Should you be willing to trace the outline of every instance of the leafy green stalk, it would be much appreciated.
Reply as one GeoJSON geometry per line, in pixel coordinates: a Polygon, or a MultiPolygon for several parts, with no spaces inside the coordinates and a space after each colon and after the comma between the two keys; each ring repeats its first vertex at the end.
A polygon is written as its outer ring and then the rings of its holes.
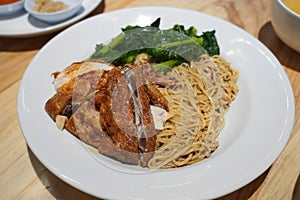
{"type": "Polygon", "coordinates": [[[165,43],[161,45],[161,48],[165,48],[166,49],[182,45],[192,44],[195,43],[195,39],[194,41],[192,38],[188,38],[183,40],[171,42],[165,43]]]}
{"type": "Polygon", "coordinates": [[[167,72],[168,71],[175,66],[179,65],[178,60],[169,60],[167,61],[166,61],[153,65],[153,67],[155,70],[159,70],[163,72],[167,72]]]}
{"type": "Polygon", "coordinates": [[[102,55],[105,55],[106,54],[120,43],[122,42],[123,39],[124,41],[125,35],[124,33],[121,33],[116,37],[106,46],[104,46],[100,51],[99,49],[99,53],[102,55]]]}

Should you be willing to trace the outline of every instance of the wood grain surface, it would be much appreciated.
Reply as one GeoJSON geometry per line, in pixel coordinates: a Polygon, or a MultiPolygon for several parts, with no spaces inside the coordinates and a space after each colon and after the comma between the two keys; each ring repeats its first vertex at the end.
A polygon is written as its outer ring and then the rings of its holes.
{"type": "MultiPolygon", "coordinates": [[[[272,27],[270,10],[271,6],[271,0],[259,0],[255,1],[243,0],[104,0],[102,2],[88,17],[110,11],[124,8],[140,6],[166,6],[183,8],[197,11],[209,14],[228,21],[242,28],[254,36],[267,46],[274,54],[282,64],[288,76],[294,91],[296,110],[294,127],[289,142],[282,153],[269,169],[253,181],[238,190],[218,199],[223,200],[234,200],[249,199],[253,200],[286,199],[300,199],[300,181],[298,180],[300,169],[300,76],[300,54],[292,50],[279,40],[272,27]]],[[[26,144],[19,126],[16,104],[19,85],[23,74],[30,62],[41,48],[52,38],[58,33],[51,34],[33,38],[18,39],[0,38],[0,200],[15,199],[77,199],[88,200],[97,199],[70,186],[59,179],[44,167],[34,155],[26,144]]]]}

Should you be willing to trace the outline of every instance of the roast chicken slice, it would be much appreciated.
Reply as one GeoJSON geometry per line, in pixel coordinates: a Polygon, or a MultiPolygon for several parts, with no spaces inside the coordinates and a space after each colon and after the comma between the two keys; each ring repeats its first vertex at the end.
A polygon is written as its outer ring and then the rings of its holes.
{"type": "Polygon", "coordinates": [[[68,67],[64,71],[54,73],[55,80],[54,82],[57,90],[56,94],[47,101],[45,107],[46,111],[55,122],[57,116],[67,116],[64,128],[84,142],[98,149],[99,153],[106,155],[124,163],[146,166],[149,160],[153,155],[156,145],[156,134],[158,130],[155,130],[153,116],[151,112],[153,105],[158,106],[168,111],[168,102],[156,87],[162,84],[172,84],[174,81],[167,76],[152,70],[151,65],[146,63],[129,65],[122,67],[116,67],[103,63],[103,61],[86,61],[79,63],[75,63],[68,67]],[[155,82],[155,73],[160,81],[155,82]]]}

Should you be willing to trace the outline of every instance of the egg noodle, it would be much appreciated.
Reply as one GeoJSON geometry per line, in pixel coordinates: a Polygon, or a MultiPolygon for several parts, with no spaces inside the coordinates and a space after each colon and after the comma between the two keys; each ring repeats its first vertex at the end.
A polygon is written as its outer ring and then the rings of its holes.
{"type": "Polygon", "coordinates": [[[202,160],[210,156],[213,151],[219,146],[218,137],[220,132],[224,126],[225,114],[229,108],[229,104],[234,100],[239,89],[236,83],[238,76],[238,71],[232,68],[228,62],[222,57],[217,55],[211,57],[207,55],[201,55],[199,59],[188,64],[184,63],[168,72],[168,75],[174,77],[176,84],[171,88],[159,88],[160,92],[165,96],[168,101],[169,106],[169,110],[167,118],[164,124],[164,129],[157,134],[156,146],[156,150],[148,165],[149,168],[175,168],[193,164],[202,160]]]}

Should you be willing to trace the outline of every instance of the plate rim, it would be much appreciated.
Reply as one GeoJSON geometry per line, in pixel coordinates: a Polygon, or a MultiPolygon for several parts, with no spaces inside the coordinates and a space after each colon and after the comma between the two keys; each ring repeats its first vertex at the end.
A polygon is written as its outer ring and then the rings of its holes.
{"type": "MultiPolygon", "coordinates": [[[[225,195],[238,189],[242,187],[252,181],[260,175],[271,166],[271,165],[277,158],[283,150],[287,143],[290,137],[294,122],[295,108],[294,96],[292,88],[289,79],[287,75],[284,71],[282,66],[278,60],[275,56],[265,45],[252,35],[239,27],[223,19],[210,15],[196,11],[182,8],[177,8],[165,6],[139,6],[141,7],[123,8],[125,9],[116,10],[104,13],[99,16],[98,15],[84,20],[75,25],[74,25],[63,31],[49,41],[38,53],[33,59],[26,70],[22,79],[19,90],[18,97],[18,116],[20,124],[24,137],[29,147],[30,147],[27,141],[27,139],[23,131],[21,120],[20,110],[21,106],[21,100],[22,93],[21,95],[25,75],[27,74],[27,70],[31,64],[35,62],[39,55],[42,54],[43,50],[47,48],[48,44],[56,40],[56,38],[62,37],[67,31],[71,31],[75,26],[79,26],[83,23],[87,23],[95,18],[99,18],[104,17],[108,14],[112,14],[118,12],[131,11],[143,9],[171,9],[188,12],[192,12],[203,15],[207,17],[211,17],[238,29],[248,36],[255,40],[260,47],[264,49],[273,60],[278,68],[281,75],[285,76],[288,85],[287,86],[289,90],[288,92],[291,97],[287,97],[290,102],[290,107],[292,114],[287,122],[292,123],[286,131],[285,129],[286,134],[285,140],[280,143],[280,149],[279,153],[274,153],[279,155],[277,155],[270,160],[268,164],[263,167],[261,167],[259,172],[255,172],[249,177],[247,182],[242,185],[238,184],[229,188],[227,192],[222,194],[213,194],[208,198],[216,198],[225,195]]],[[[99,196],[81,188],[73,182],[58,175],[56,171],[50,166],[45,165],[45,160],[36,155],[36,152],[32,151],[41,162],[54,174],[65,182],[73,186],[82,191],[95,196],[107,198],[118,198],[118,196],[99,196]]]]}

